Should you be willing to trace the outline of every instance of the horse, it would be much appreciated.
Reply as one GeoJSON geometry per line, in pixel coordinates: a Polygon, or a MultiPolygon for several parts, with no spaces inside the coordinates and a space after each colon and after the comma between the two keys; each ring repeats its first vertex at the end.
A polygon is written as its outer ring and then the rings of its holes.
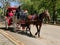
{"type": "Polygon", "coordinates": [[[44,17],[45,18],[49,19],[47,20],[50,21],[50,15],[48,11],[49,10],[45,10],[45,11],[38,15],[28,15],[27,19],[28,17],[28,20],[26,22],[27,29],[25,30],[27,31],[28,28],[30,32],[30,36],[32,34],[30,30],[30,25],[32,24],[36,26],[37,30],[36,34],[35,32],[35,37],[37,34],[39,38],[40,37],[40,33],[43,21],[44,17]],[[34,17],[34,18],[33,19],[33,17],[34,17]]]}
{"type": "MultiPolygon", "coordinates": [[[[49,10],[45,10],[45,11],[38,15],[34,14],[35,15],[28,15],[26,16],[26,20],[23,20],[22,22],[22,26],[21,23],[21,21],[19,21],[18,22],[19,24],[17,25],[21,25],[22,27],[26,27],[26,34],[28,30],[30,33],[31,36],[32,34],[30,30],[30,25],[32,24],[36,26],[37,30],[36,34],[35,32],[35,37],[38,33],[38,37],[40,37],[40,32],[42,25],[44,17],[45,18],[47,18],[49,22],[50,18],[50,15],[48,11],[49,10]],[[23,25],[23,23],[24,23],[24,24],[23,25]]],[[[21,16],[19,15],[23,15],[18,12],[22,12],[19,6],[16,11],[16,15],[18,19],[19,20],[20,20],[20,18],[21,16]]]]}

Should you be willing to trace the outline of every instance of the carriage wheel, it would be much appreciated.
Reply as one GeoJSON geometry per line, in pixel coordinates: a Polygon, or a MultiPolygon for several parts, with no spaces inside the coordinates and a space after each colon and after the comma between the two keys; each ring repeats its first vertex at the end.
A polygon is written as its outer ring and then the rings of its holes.
{"type": "Polygon", "coordinates": [[[16,16],[13,16],[13,31],[16,32],[17,28],[16,29],[17,25],[17,20],[16,16]]]}
{"type": "Polygon", "coordinates": [[[8,23],[6,19],[5,20],[5,28],[8,29],[8,23]]]}
{"type": "Polygon", "coordinates": [[[13,31],[16,32],[17,28],[16,29],[17,24],[15,22],[13,25],[13,31]]]}

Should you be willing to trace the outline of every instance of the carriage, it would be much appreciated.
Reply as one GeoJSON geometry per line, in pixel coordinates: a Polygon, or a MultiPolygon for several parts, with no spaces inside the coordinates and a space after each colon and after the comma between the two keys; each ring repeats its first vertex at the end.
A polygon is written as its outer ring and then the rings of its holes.
{"type": "Polygon", "coordinates": [[[9,26],[12,25],[15,30],[16,26],[15,28],[16,23],[16,19],[15,14],[17,7],[22,5],[22,3],[13,1],[14,2],[8,2],[8,6],[9,5],[6,9],[7,9],[6,14],[7,15],[8,15],[8,14],[11,10],[13,13],[13,14],[12,18],[11,18],[7,16],[6,15],[5,18],[5,26],[7,30],[9,26]]]}
{"type": "MultiPolygon", "coordinates": [[[[27,17],[30,19],[32,19],[33,16],[30,15],[30,16],[27,16],[27,14],[25,12],[27,12],[27,10],[25,10],[23,11],[25,13],[24,15],[22,13],[20,18],[21,18],[21,20],[18,20],[14,13],[14,15],[12,19],[8,17],[6,18],[6,20],[5,20],[5,26],[7,30],[8,28],[12,24],[13,25],[13,28],[15,32],[17,30],[17,27],[19,29],[20,27],[22,27],[22,30],[25,30],[25,29],[30,31],[30,27],[29,27],[29,24],[26,24],[30,22],[31,23],[31,21],[28,21],[28,19],[26,20],[27,17]],[[28,22],[26,23],[26,22],[28,22]],[[25,14],[26,14],[26,15],[25,14]],[[23,17],[23,18],[22,18],[23,17]]],[[[13,4],[10,5],[10,6],[7,8],[8,11],[12,11],[12,10],[15,11],[16,14],[16,9],[17,9],[17,7],[19,7],[20,5],[23,5],[18,3],[16,4],[16,2],[14,3],[14,2],[10,2],[10,3],[13,3],[13,4]],[[14,5],[13,4],[14,4],[14,5]],[[12,5],[12,6],[11,5],[12,5]],[[18,6],[17,5],[18,5],[18,6]]]]}

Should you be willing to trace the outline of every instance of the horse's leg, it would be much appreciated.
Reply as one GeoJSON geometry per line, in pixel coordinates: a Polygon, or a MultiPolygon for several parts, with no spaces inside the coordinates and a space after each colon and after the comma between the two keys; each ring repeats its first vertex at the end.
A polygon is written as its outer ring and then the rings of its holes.
{"type": "Polygon", "coordinates": [[[40,37],[40,27],[38,30],[38,37],[40,37]]]}
{"type": "Polygon", "coordinates": [[[28,31],[28,27],[26,27],[26,35],[28,31]]]}
{"type": "Polygon", "coordinates": [[[29,30],[29,25],[26,25],[26,35],[29,30]]]}
{"type": "Polygon", "coordinates": [[[38,32],[38,25],[36,25],[37,31],[35,34],[36,36],[38,32]]]}
{"type": "Polygon", "coordinates": [[[28,26],[30,34],[31,35],[32,34],[30,30],[30,26],[28,26]]]}
{"type": "Polygon", "coordinates": [[[31,36],[32,34],[30,30],[30,25],[28,25],[26,29],[26,32],[30,31],[29,32],[31,36]]]}
{"type": "Polygon", "coordinates": [[[38,37],[40,37],[40,34],[42,23],[40,23],[38,31],[38,37]]]}

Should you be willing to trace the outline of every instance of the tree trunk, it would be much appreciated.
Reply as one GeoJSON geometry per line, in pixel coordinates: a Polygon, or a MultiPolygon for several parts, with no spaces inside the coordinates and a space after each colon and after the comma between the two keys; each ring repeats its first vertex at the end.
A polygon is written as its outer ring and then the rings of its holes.
{"type": "Polygon", "coordinates": [[[52,16],[53,20],[53,24],[56,24],[57,19],[57,15],[56,6],[56,0],[52,0],[53,4],[53,18],[52,16]]]}

